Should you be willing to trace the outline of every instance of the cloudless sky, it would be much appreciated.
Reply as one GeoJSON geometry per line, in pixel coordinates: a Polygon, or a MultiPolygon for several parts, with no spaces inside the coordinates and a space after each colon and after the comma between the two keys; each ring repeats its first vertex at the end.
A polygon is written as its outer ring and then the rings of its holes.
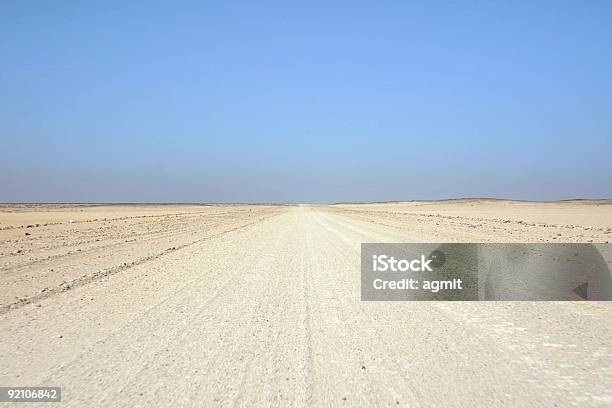
{"type": "Polygon", "coordinates": [[[0,202],[310,202],[371,201],[465,197],[492,197],[526,199],[612,198],[612,1],[515,1],[415,2],[401,1],[207,2],[82,2],[0,1],[0,202]]]}

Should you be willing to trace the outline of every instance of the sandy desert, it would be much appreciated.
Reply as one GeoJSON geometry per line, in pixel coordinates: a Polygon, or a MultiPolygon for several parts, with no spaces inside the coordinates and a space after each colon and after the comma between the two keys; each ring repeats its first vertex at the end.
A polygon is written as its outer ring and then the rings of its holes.
{"type": "Polygon", "coordinates": [[[612,204],[607,201],[532,202],[468,199],[451,201],[321,205],[0,205],[0,384],[62,386],[62,405],[80,407],[88,404],[122,406],[183,405],[204,401],[217,406],[448,406],[500,405],[521,406],[612,406],[612,302],[360,302],[359,255],[361,242],[577,242],[604,243],[612,240],[612,204]],[[457,375],[470,377],[457,383],[457,375]]]}

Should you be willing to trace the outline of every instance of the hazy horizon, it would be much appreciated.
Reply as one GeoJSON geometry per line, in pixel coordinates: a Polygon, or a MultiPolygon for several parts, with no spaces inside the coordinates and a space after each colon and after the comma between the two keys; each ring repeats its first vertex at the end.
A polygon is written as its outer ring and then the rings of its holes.
{"type": "Polygon", "coordinates": [[[3,147],[0,154],[0,203],[72,202],[315,203],[397,201],[475,197],[527,200],[612,199],[612,2],[552,2],[496,4],[341,2],[310,2],[301,5],[278,2],[217,4],[146,2],[127,5],[120,2],[93,4],[60,1],[52,3],[6,2],[0,5],[0,54],[4,63],[0,75],[0,131],[3,147]]]}
{"type": "Polygon", "coordinates": [[[117,201],[111,202],[98,201],[92,202],[63,202],[59,201],[53,202],[0,202],[0,205],[18,206],[19,205],[106,205],[169,205],[212,205],[283,205],[292,206],[311,205],[315,206],[320,205],[359,204],[383,204],[419,202],[448,202],[471,201],[490,201],[513,202],[536,203],[562,203],[583,202],[587,203],[596,202],[605,202],[605,204],[612,204],[612,199],[606,198],[575,198],[551,200],[536,200],[512,199],[489,197],[459,197],[455,198],[423,199],[390,200],[388,201],[351,201],[329,202],[310,202],[306,203],[294,202],[203,202],[152,202],[154,201],[142,202],[117,201]]]}

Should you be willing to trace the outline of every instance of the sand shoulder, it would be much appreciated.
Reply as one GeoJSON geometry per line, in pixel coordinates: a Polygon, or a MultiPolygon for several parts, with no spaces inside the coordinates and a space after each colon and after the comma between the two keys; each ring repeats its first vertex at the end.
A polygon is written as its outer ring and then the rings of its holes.
{"type": "Polygon", "coordinates": [[[419,214],[462,218],[474,220],[509,221],[516,223],[540,224],[554,226],[567,226],[588,227],[605,229],[612,228],[612,200],[570,200],[551,202],[541,202],[506,200],[490,199],[458,199],[456,200],[393,202],[365,204],[340,204],[332,206],[341,209],[350,209],[374,213],[394,212],[398,215],[419,214]]]}

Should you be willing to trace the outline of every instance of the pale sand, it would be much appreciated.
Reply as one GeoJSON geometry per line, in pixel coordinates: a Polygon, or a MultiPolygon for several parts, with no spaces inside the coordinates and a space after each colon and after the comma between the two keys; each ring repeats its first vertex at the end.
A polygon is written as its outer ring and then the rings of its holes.
{"type": "Polygon", "coordinates": [[[381,223],[392,227],[411,230],[438,240],[473,242],[582,242],[605,243],[612,241],[612,201],[607,200],[591,201],[584,200],[556,202],[532,202],[476,199],[442,201],[422,201],[368,204],[341,204],[321,208],[327,211],[381,223]]]}
{"type": "Polygon", "coordinates": [[[612,402],[612,302],[360,302],[360,243],[365,242],[461,241],[557,241],[604,242],[610,238],[611,206],[600,203],[465,202],[316,206],[5,206],[0,209],[0,368],[0,385],[62,386],[62,406],[106,406],[129,407],[164,406],[392,406],[453,407],[494,406],[610,406],[612,402]]]}

